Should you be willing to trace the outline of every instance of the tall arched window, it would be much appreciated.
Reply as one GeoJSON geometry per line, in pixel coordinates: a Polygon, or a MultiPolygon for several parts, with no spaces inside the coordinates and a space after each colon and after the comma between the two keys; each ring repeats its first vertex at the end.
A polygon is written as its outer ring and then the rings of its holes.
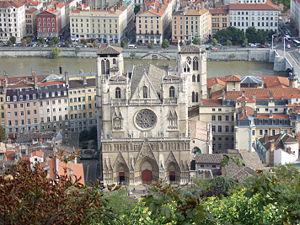
{"type": "Polygon", "coordinates": [[[106,73],[104,74],[109,74],[110,70],[110,64],[109,60],[106,60],[105,71],[106,73]]]}
{"type": "Polygon", "coordinates": [[[194,74],[192,77],[192,82],[196,82],[196,78],[194,74]]]}
{"type": "Polygon", "coordinates": [[[115,98],[116,98],[120,99],[121,97],[121,90],[118,86],[115,90],[115,98]]]}
{"type": "Polygon", "coordinates": [[[199,100],[198,92],[196,92],[195,97],[195,102],[198,102],[199,100]]]}
{"type": "Polygon", "coordinates": [[[169,89],[169,97],[171,98],[175,98],[175,89],[172,85],[169,89]]]}
{"type": "Polygon", "coordinates": [[[194,57],[193,60],[193,70],[198,70],[199,66],[198,57],[194,57]]]}
{"type": "Polygon", "coordinates": [[[200,74],[198,74],[197,77],[197,82],[200,82],[200,74]]]}
{"type": "Polygon", "coordinates": [[[117,62],[115,58],[113,58],[113,64],[117,64],[115,63],[117,62]]]}
{"type": "Polygon", "coordinates": [[[193,90],[192,95],[192,102],[195,102],[195,92],[193,90]]]}
{"type": "Polygon", "coordinates": [[[148,87],[147,86],[143,86],[143,98],[148,98],[148,87]]]}
{"type": "Polygon", "coordinates": [[[103,60],[105,59],[101,60],[101,74],[105,74],[105,60],[103,60]]]}

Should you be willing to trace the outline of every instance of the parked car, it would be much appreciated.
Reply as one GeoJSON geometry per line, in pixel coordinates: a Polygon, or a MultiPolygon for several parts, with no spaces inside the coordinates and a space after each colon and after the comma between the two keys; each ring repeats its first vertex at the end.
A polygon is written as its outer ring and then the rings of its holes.
{"type": "Polygon", "coordinates": [[[138,47],[134,44],[129,44],[128,47],[130,49],[136,49],[138,47]]]}

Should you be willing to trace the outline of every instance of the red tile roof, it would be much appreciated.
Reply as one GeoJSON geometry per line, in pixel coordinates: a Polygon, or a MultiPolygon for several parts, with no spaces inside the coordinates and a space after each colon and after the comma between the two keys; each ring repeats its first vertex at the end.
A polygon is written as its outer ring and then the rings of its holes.
{"type": "Polygon", "coordinates": [[[226,76],[225,79],[226,82],[240,82],[241,81],[240,76],[236,75],[228,75],[230,76],[226,76]]]}
{"type": "Polygon", "coordinates": [[[200,105],[205,106],[221,106],[222,104],[222,100],[220,99],[202,99],[200,105]]]}
{"type": "Polygon", "coordinates": [[[207,83],[208,89],[209,89],[216,84],[218,84],[224,86],[226,85],[225,81],[221,80],[223,79],[217,78],[209,78],[207,79],[207,83]]]}
{"type": "Polygon", "coordinates": [[[31,158],[32,157],[36,156],[42,158],[44,157],[44,152],[41,150],[35,150],[37,151],[33,151],[31,154],[31,158]]]}
{"type": "Polygon", "coordinates": [[[271,118],[276,119],[288,119],[289,117],[289,115],[285,114],[257,114],[256,118],[261,119],[267,119],[271,118]]]}
{"type": "Polygon", "coordinates": [[[262,77],[264,84],[265,87],[268,88],[283,87],[281,88],[289,87],[289,79],[287,77],[275,76],[276,77],[272,76],[264,76],[266,77],[262,77]]]}
{"type": "Polygon", "coordinates": [[[49,82],[45,82],[39,83],[39,86],[43,87],[48,86],[57,85],[61,85],[65,83],[62,81],[47,81],[49,82]]]}
{"type": "Polygon", "coordinates": [[[212,15],[219,14],[228,14],[228,5],[220,7],[216,8],[213,8],[209,9],[209,10],[212,15]]]}
{"type": "Polygon", "coordinates": [[[24,4],[24,2],[21,2],[13,0],[9,0],[7,1],[0,1],[0,8],[13,8],[11,7],[17,8],[22,7],[24,4]]]}
{"type": "Polygon", "coordinates": [[[276,5],[270,2],[268,2],[264,4],[248,4],[244,3],[230,4],[229,6],[229,10],[249,10],[264,11],[280,11],[279,7],[276,5]]]}

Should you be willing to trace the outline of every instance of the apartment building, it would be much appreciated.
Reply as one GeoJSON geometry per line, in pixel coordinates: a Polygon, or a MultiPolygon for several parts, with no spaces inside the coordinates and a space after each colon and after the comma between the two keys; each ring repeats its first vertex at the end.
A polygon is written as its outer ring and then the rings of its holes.
{"type": "Polygon", "coordinates": [[[228,6],[223,6],[221,7],[208,9],[211,15],[211,24],[212,34],[214,34],[223,29],[225,29],[230,26],[229,13],[228,6]]]}
{"type": "Polygon", "coordinates": [[[106,9],[92,10],[82,10],[78,9],[71,11],[70,16],[70,25],[71,39],[75,40],[80,39],[98,39],[102,43],[120,43],[125,36],[127,31],[130,30],[130,25],[133,21],[134,17],[134,7],[133,3],[129,3],[128,5],[118,4],[112,7],[106,9]]]}
{"type": "Polygon", "coordinates": [[[156,0],[150,1],[144,1],[144,7],[136,16],[136,43],[146,44],[150,43],[157,44],[162,44],[163,39],[168,39],[172,35],[171,31],[171,27],[172,13],[176,6],[176,0],[170,0],[172,1],[166,0],[161,2],[156,0]]]}
{"type": "Polygon", "coordinates": [[[293,22],[294,22],[299,33],[299,38],[300,36],[300,1],[298,0],[291,0],[290,7],[290,17],[293,22]]]}
{"type": "Polygon", "coordinates": [[[9,0],[7,1],[0,1],[0,41],[7,42],[10,38],[11,37],[15,37],[17,42],[21,42],[21,39],[25,36],[26,32],[25,15],[25,4],[21,2],[9,0]]]}
{"type": "Polygon", "coordinates": [[[261,3],[253,4],[242,3],[236,4],[229,4],[229,12],[230,26],[235,27],[244,31],[249,27],[254,27],[257,29],[266,31],[271,30],[275,32],[278,30],[278,20],[280,11],[279,7],[270,2],[266,2],[268,3],[260,4],[261,3]]]}
{"type": "Polygon", "coordinates": [[[190,43],[195,37],[200,38],[201,42],[207,40],[211,34],[211,15],[207,9],[189,8],[184,8],[184,9],[177,11],[173,14],[172,23],[172,43],[176,43],[180,41],[184,41],[190,43]]]}
{"type": "Polygon", "coordinates": [[[41,12],[36,16],[37,26],[37,36],[40,37],[44,38],[53,37],[58,37],[62,30],[61,17],[60,13],[56,9],[50,8],[51,9],[47,9],[41,12]]]}
{"type": "Polygon", "coordinates": [[[97,126],[97,121],[95,105],[96,88],[95,77],[84,77],[80,78],[76,77],[69,80],[68,83],[69,88],[68,92],[69,104],[69,112],[70,132],[79,132],[84,130],[88,130],[94,126],[97,126]]]}
{"type": "Polygon", "coordinates": [[[68,119],[68,96],[67,87],[64,81],[58,79],[47,81],[39,83],[38,87],[39,101],[39,107],[40,131],[56,131],[60,130],[64,131],[68,130],[69,126],[68,119]]]}
{"type": "Polygon", "coordinates": [[[26,36],[35,36],[36,34],[36,28],[37,26],[36,21],[36,17],[39,12],[38,10],[34,8],[30,8],[25,11],[26,25],[26,36]]]}

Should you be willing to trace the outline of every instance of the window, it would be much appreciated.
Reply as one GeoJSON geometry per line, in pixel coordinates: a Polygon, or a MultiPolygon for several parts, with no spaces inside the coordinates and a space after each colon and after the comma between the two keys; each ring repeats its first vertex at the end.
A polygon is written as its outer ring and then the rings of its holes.
{"type": "Polygon", "coordinates": [[[212,115],[212,121],[215,121],[216,119],[215,115],[212,115]]]}
{"type": "Polygon", "coordinates": [[[200,75],[198,73],[197,77],[197,81],[199,84],[200,80],[200,75]]]}
{"type": "Polygon", "coordinates": [[[147,86],[143,86],[143,98],[148,98],[148,87],[147,86]]]}
{"type": "Polygon", "coordinates": [[[218,117],[218,121],[222,121],[222,116],[220,114],[218,117]]]}
{"type": "Polygon", "coordinates": [[[196,78],[194,74],[192,77],[192,82],[196,82],[196,78]]]}
{"type": "Polygon", "coordinates": [[[169,89],[169,97],[171,98],[175,98],[175,89],[172,85],[169,89]]]}
{"type": "Polygon", "coordinates": [[[121,97],[121,90],[118,86],[115,90],[115,98],[116,98],[120,99],[121,97]]]}
{"type": "Polygon", "coordinates": [[[222,126],[218,126],[218,132],[222,132],[222,126]]]}
{"type": "Polygon", "coordinates": [[[198,70],[199,65],[199,61],[197,57],[194,57],[193,60],[193,70],[198,70]]]}

